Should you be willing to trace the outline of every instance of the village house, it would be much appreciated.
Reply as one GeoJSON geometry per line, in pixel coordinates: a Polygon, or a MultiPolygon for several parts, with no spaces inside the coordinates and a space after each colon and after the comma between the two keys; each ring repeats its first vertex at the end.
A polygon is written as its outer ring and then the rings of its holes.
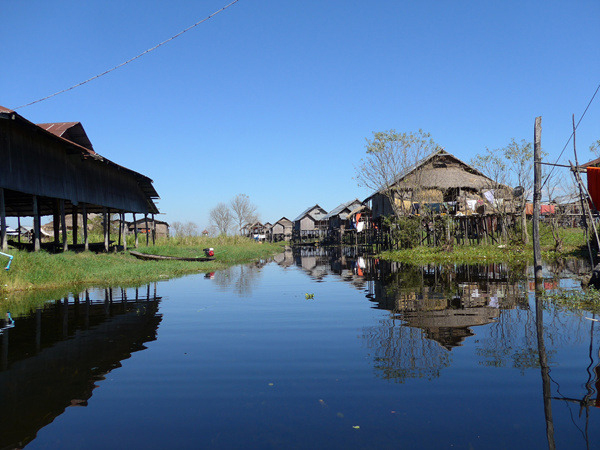
{"type": "Polygon", "coordinates": [[[254,222],[246,224],[241,228],[240,233],[242,235],[253,239],[259,241],[263,241],[266,239],[268,230],[270,229],[270,224],[267,226],[259,221],[254,222]]]}
{"type": "Polygon", "coordinates": [[[327,222],[323,219],[327,214],[326,210],[316,204],[302,212],[294,221],[294,234],[299,238],[312,238],[320,236],[327,230],[327,222]]]}
{"type": "MultiPolygon", "coordinates": [[[[93,213],[106,214],[119,213],[123,225],[125,213],[148,215],[159,213],[154,201],[159,196],[148,177],[116,164],[95,152],[80,122],[45,123],[37,125],[29,121],[16,112],[0,106],[0,158],[11,163],[0,166],[0,245],[3,250],[7,248],[6,217],[33,217],[33,250],[41,249],[41,216],[53,215],[54,242],[48,244],[54,249],[60,248],[59,228],[62,230],[62,250],[68,250],[66,226],[59,227],[58,224],[66,222],[66,215],[83,215],[83,248],[88,248],[87,222],[88,214],[93,213]]],[[[78,220],[74,219],[71,234],[73,244],[78,244],[78,220]]],[[[104,229],[104,249],[109,250],[109,226],[104,229]]]]}
{"type": "Polygon", "coordinates": [[[270,233],[270,237],[272,241],[288,241],[292,239],[293,222],[285,217],[283,217],[275,223],[271,229],[270,233]]]}
{"type": "Polygon", "coordinates": [[[466,215],[475,213],[483,214],[490,208],[500,205],[508,195],[508,190],[507,186],[502,186],[476,169],[460,160],[453,155],[444,150],[440,149],[420,161],[400,174],[393,185],[379,190],[366,199],[364,203],[369,205],[372,212],[373,219],[394,214],[394,210],[390,201],[389,190],[393,190],[396,209],[403,214],[416,214],[423,213],[426,208],[435,211],[462,214],[466,215]]]}
{"type": "Polygon", "coordinates": [[[324,216],[323,220],[327,222],[327,226],[329,231],[343,230],[352,228],[352,225],[348,219],[349,214],[355,209],[363,205],[359,199],[355,199],[341,204],[324,216]]]}
{"type": "Polygon", "coordinates": [[[127,232],[130,234],[135,234],[137,228],[137,233],[146,234],[150,233],[151,235],[154,231],[154,237],[158,238],[160,237],[164,237],[168,238],[170,234],[169,231],[169,225],[167,222],[149,218],[146,221],[144,218],[131,222],[127,222],[127,232]]]}

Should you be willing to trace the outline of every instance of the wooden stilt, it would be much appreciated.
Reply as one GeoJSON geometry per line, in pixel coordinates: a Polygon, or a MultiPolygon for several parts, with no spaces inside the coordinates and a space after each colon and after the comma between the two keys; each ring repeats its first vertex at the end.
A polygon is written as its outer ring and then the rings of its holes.
{"type": "Polygon", "coordinates": [[[152,215],[152,240],[153,246],[155,245],[156,237],[156,226],[155,217],[153,213],[152,215]]]}
{"type": "Polygon", "coordinates": [[[84,250],[87,251],[89,250],[88,227],[88,222],[87,207],[85,203],[83,203],[82,206],[82,216],[83,234],[84,246],[84,250]]]}
{"type": "Polygon", "coordinates": [[[20,216],[17,217],[18,225],[18,235],[17,233],[18,239],[18,243],[21,243],[21,220],[20,216]]]}
{"type": "Polygon", "coordinates": [[[147,214],[144,214],[145,225],[146,235],[146,246],[149,246],[149,236],[148,219],[147,214]]]}
{"type": "Polygon", "coordinates": [[[122,218],[123,232],[122,230],[123,236],[123,250],[127,250],[127,230],[125,218],[125,213],[122,213],[122,218]]]}
{"type": "Polygon", "coordinates": [[[78,240],[78,206],[74,205],[72,207],[72,241],[73,245],[76,245],[78,240]]]}
{"type": "Polygon", "coordinates": [[[39,251],[41,247],[40,234],[41,231],[40,220],[38,202],[37,196],[33,195],[32,197],[33,205],[33,212],[34,218],[33,222],[34,234],[33,238],[34,246],[34,251],[39,251]]]}
{"type": "Polygon", "coordinates": [[[4,189],[0,187],[0,237],[1,247],[2,251],[7,251],[8,247],[7,239],[6,226],[6,215],[5,204],[4,189]]]}
{"type": "Polygon", "coordinates": [[[60,199],[60,214],[61,226],[62,234],[63,252],[64,252],[68,251],[67,232],[66,224],[65,207],[65,203],[64,199],[60,199]]]}
{"type": "Polygon", "coordinates": [[[109,221],[109,214],[107,208],[103,208],[103,224],[104,244],[104,248],[105,252],[108,252],[109,246],[109,230],[110,226],[109,221]]]}
{"type": "Polygon", "coordinates": [[[53,233],[54,243],[57,248],[60,241],[60,202],[58,199],[54,199],[53,204],[53,233]]]}
{"type": "Polygon", "coordinates": [[[138,248],[138,230],[136,220],[136,216],[134,212],[133,215],[134,232],[135,240],[135,245],[134,243],[135,248],[138,248]]]}
{"type": "Polygon", "coordinates": [[[122,237],[122,226],[123,220],[122,218],[123,216],[121,212],[119,212],[118,217],[118,247],[122,246],[121,245],[122,237]]]}

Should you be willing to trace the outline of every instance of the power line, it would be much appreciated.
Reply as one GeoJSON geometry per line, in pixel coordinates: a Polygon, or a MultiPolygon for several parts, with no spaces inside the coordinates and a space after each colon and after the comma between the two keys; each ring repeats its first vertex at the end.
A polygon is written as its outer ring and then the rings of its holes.
{"type": "Polygon", "coordinates": [[[114,67],[96,75],[84,81],[35,101],[13,108],[13,110],[17,110],[35,104],[71,90],[88,83],[130,63],[150,52],[177,38],[178,37],[227,9],[239,1],[240,0],[235,0],[201,20],[192,25],[169,38],[150,48],[130,59],[114,67]]]}
{"type": "MultiPolygon", "coordinates": [[[[574,135],[579,125],[583,119],[596,96],[600,89],[600,84],[599,84],[587,105],[584,111],[567,141],[561,152],[556,160],[555,165],[557,164],[559,160],[562,156],[567,147],[574,135]]],[[[542,185],[542,188],[550,178],[555,168],[554,166],[550,171],[542,185]]]]}

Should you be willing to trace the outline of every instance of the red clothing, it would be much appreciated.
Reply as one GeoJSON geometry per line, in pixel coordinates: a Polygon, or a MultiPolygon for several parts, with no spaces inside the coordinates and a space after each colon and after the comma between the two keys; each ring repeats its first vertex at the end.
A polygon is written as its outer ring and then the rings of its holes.
{"type": "Polygon", "coordinates": [[[596,167],[588,167],[587,171],[588,191],[592,200],[593,204],[598,211],[600,207],[600,168],[596,167]]]}

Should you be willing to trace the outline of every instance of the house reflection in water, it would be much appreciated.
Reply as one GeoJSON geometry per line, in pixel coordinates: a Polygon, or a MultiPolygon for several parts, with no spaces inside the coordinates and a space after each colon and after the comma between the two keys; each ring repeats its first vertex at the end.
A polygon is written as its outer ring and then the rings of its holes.
{"type": "MultiPolygon", "coordinates": [[[[503,309],[528,308],[526,275],[501,264],[476,265],[418,266],[389,262],[361,256],[353,247],[331,249],[311,248],[295,248],[293,254],[295,265],[316,281],[321,281],[327,276],[337,276],[364,293],[377,309],[387,310],[391,313],[379,321],[378,325],[365,328],[362,336],[371,352],[376,372],[384,378],[403,383],[408,378],[433,378],[439,376],[440,370],[450,364],[450,351],[475,334],[475,327],[498,322],[503,309]]],[[[282,255],[276,262],[285,267],[289,265],[289,255],[282,255]]]]}
{"type": "Polygon", "coordinates": [[[97,381],[102,379],[112,370],[121,366],[121,361],[130,357],[132,353],[145,349],[144,343],[155,339],[161,316],[157,314],[160,297],[156,297],[156,284],[152,293],[149,285],[143,288],[124,290],[111,289],[89,292],[49,304],[28,317],[17,318],[13,328],[3,330],[0,340],[1,367],[0,374],[0,448],[21,448],[34,439],[39,430],[51,422],[69,406],[86,406],[97,381]]]}
{"type": "Polygon", "coordinates": [[[375,303],[377,308],[391,311],[395,319],[400,319],[405,326],[422,329],[426,337],[434,340],[448,350],[460,345],[467,337],[475,335],[472,328],[494,322],[500,315],[500,310],[518,307],[528,308],[526,289],[522,282],[509,280],[509,270],[501,264],[493,264],[482,266],[457,266],[445,267],[436,265],[421,267],[391,262],[371,261],[369,287],[371,300],[375,303]]]}

